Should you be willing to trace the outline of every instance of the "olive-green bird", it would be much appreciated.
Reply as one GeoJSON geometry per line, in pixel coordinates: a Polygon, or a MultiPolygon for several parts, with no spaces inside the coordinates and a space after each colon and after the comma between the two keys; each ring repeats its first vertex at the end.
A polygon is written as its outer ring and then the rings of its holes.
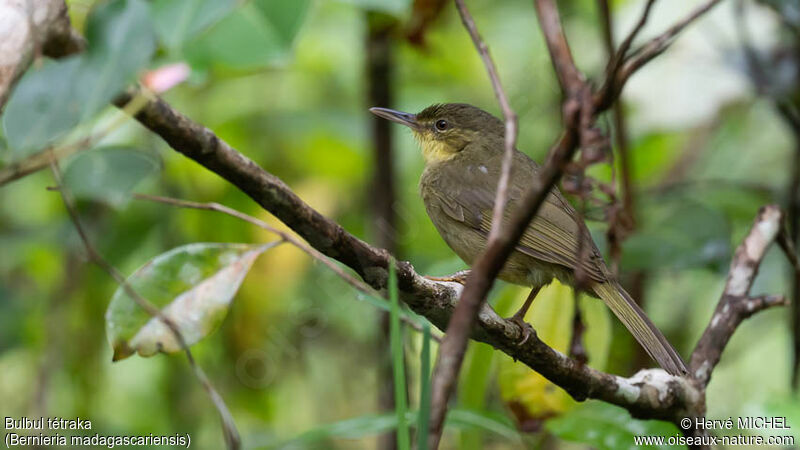
{"type": "MultiPolygon", "coordinates": [[[[501,120],[478,108],[467,104],[438,104],[428,107],[416,115],[383,108],[370,108],[371,112],[380,117],[408,126],[421,146],[426,165],[420,180],[420,192],[428,214],[441,236],[456,254],[471,266],[485,247],[491,227],[494,202],[503,159],[505,126],[501,120]]],[[[596,247],[586,226],[557,188],[553,188],[500,273],[498,278],[518,285],[531,286],[532,290],[524,305],[512,318],[526,330],[523,318],[539,290],[555,278],[568,285],[574,285],[573,272],[578,263],[589,280],[590,294],[602,298],[654,360],[670,374],[681,375],[687,372],[685,363],[663,335],[613,277],[596,247]],[[578,246],[581,239],[589,246],[588,257],[578,258],[578,246]]],[[[505,211],[506,221],[534,178],[539,176],[540,166],[515,148],[505,211]]]]}

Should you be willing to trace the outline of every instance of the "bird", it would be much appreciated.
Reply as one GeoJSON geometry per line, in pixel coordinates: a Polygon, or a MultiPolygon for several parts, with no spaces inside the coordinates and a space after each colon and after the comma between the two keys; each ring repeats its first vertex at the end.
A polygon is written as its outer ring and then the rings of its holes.
{"type": "MultiPolygon", "coordinates": [[[[505,126],[501,120],[480,108],[464,103],[433,104],[416,114],[380,107],[370,108],[370,112],[380,117],[409,127],[420,147],[425,164],[419,183],[419,191],[428,216],[445,242],[470,267],[486,247],[490,232],[498,182],[501,176],[505,145],[505,126]]],[[[576,287],[575,269],[580,269],[589,281],[580,283],[589,295],[603,300],[652,358],[671,375],[682,376],[689,372],[683,359],[621,285],[606,265],[584,222],[557,187],[553,187],[498,275],[501,280],[532,288],[522,307],[510,318],[525,331],[524,317],[540,289],[555,280],[576,287]]],[[[508,222],[513,211],[535,178],[541,176],[541,167],[528,156],[514,148],[503,221],[508,222]]]]}

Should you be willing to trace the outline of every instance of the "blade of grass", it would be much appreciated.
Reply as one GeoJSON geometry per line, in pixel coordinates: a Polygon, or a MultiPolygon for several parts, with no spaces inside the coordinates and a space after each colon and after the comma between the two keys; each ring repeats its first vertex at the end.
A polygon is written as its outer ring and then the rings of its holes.
{"type": "Polygon", "coordinates": [[[427,438],[429,429],[430,411],[430,357],[431,335],[430,323],[423,323],[423,340],[421,354],[420,387],[420,392],[418,422],[416,431],[417,439],[417,450],[427,450],[427,438]]]}
{"type": "Polygon", "coordinates": [[[397,445],[399,450],[410,450],[410,443],[408,423],[406,418],[407,408],[407,390],[405,376],[403,343],[398,294],[397,279],[394,261],[390,262],[389,273],[390,321],[390,343],[392,355],[394,382],[394,390],[397,421],[397,445]]]}

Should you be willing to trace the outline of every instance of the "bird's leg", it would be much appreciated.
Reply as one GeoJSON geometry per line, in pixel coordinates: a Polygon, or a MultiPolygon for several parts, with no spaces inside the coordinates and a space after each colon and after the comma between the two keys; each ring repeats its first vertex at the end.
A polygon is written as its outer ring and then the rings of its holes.
{"type": "Polygon", "coordinates": [[[524,319],[527,312],[542,287],[534,287],[529,294],[521,308],[509,319],[518,325],[522,331],[523,338],[517,345],[522,345],[527,341],[531,335],[533,330],[531,325],[525,322],[524,319]]]}
{"type": "Polygon", "coordinates": [[[431,281],[446,282],[454,282],[462,284],[462,285],[466,283],[466,280],[471,270],[466,269],[444,277],[425,276],[423,277],[431,281]]]}

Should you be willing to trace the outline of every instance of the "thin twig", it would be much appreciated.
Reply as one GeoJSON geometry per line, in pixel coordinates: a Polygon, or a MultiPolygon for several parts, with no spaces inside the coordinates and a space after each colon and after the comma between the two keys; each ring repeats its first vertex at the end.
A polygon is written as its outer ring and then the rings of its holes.
{"type": "Polygon", "coordinates": [[[513,154],[516,144],[518,129],[518,119],[510,104],[501,82],[496,66],[492,59],[487,45],[481,37],[474,20],[463,0],[455,0],[456,7],[459,13],[462,23],[467,30],[479,54],[488,73],[494,93],[500,105],[504,117],[505,125],[504,153],[500,178],[498,184],[492,218],[492,224],[489,236],[489,242],[495,239],[501,227],[508,195],[508,188],[512,167],[513,154]]]}
{"type": "Polygon", "coordinates": [[[657,56],[664,52],[671,44],[676,36],[690,24],[717,5],[722,0],[711,0],[696,9],[686,17],[675,24],[660,35],[654,38],[639,48],[632,54],[630,59],[624,63],[620,71],[620,78],[617,84],[621,87],[633,73],[657,56]]]}
{"type": "MultiPolygon", "coordinates": [[[[259,219],[218,203],[202,203],[167,197],[146,194],[134,193],[134,198],[183,208],[212,211],[223,213],[247,222],[277,235],[284,241],[289,243],[323,264],[355,289],[367,295],[382,297],[385,301],[385,296],[375,292],[370,286],[349,274],[319,251],[310,246],[288,233],[273,227],[259,219]]],[[[401,320],[416,331],[423,332],[422,326],[415,321],[401,315],[401,320]]],[[[435,335],[431,337],[438,342],[441,342],[441,338],[435,335]]]]}
{"type": "MultiPolygon", "coordinates": [[[[616,99],[629,78],[643,66],[666,50],[672,43],[675,37],[688,26],[718,4],[722,0],[711,0],[697,8],[684,18],[662,33],[641,46],[628,57],[613,65],[613,72],[609,70],[602,88],[596,93],[594,103],[598,110],[607,109],[616,99]]],[[[649,13],[651,5],[647,5],[640,21],[643,27],[649,13]]],[[[629,37],[635,37],[633,31],[629,37]]],[[[634,32],[638,33],[635,27],[634,32]]]]}
{"type": "Polygon", "coordinates": [[[639,19],[634,27],[620,45],[617,51],[614,51],[613,32],[613,22],[611,19],[611,11],[608,0],[598,0],[603,20],[604,31],[609,60],[606,70],[605,80],[603,85],[599,91],[601,96],[615,90],[615,84],[617,80],[617,75],[621,66],[627,57],[631,46],[636,37],[646,24],[653,6],[656,0],[648,0],[642,13],[639,19]]]}
{"type": "MultiPolygon", "coordinates": [[[[619,99],[611,105],[614,125],[614,136],[616,147],[619,157],[619,163],[621,175],[620,184],[622,195],[622,209],[618,208],[616,196],[613,197],[609,216],[609,226],[607,234],[610,250],[612,273],[617,277],[621,256],[621,246],[623,238],[635,228],[634,196],[632,178],[632,170],[629,154],[629,141],[624,111],[619,99]]],[[[624,59],[631,44],[646,22],[655,0],[649,0],[638,22],[620,46],[619,50],[615,52],[614,43],[613,20],[609,0],[598,0],[601,22],[609,65],[606,74],[616,73],[619,63],[624,59]]],[[[612,184],[615,175],[613,158],[611,162],[612,174],[612,184]]],[[[615,79],[613,77],[605,76],[607,81],[615,79]]]]}
{"type": "Polygon", "coordinates": [[[121,273],[97,252],[81,223],[70,194],[63,184],[57,158],[51,154],[50,163],[51,170],[65,206],[77,232],[87,252],[89,260],[106,272],[122,287],[126,294],[151,316],[156,318],[167,326],[184,351],[191,368],[215,406],[221,418],[226,445],[229,450],[238,450],[241,446],[241,440],[231,413],[203,370],[196,362],[177,325],[158,308],[136,292],[121,273]]]}

